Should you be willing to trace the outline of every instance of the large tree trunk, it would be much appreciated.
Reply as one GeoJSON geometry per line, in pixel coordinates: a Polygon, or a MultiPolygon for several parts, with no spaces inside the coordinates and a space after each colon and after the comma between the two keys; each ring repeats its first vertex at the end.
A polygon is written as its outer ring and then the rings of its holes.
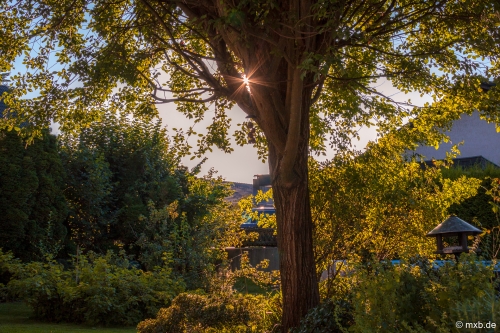
{"type": "Polygon", "coordinates": [[[278,247],[280,259],[280,268],[283,299],[283,332],[288,332],[289,328],[297,326],[301,318],[306,314],[308,310],[318,305],[319,297],[312,243],[312,226],[307,179],[307,171],[304,172],[302,180],[292,187],[282,185],[279,180],[273,182],[273,190],[278,219],[278,247]]]}
{"type": "MultiPolygon", "coordinates": [[[[286,161],[271,144],[269,148],[269,159],[274,199],[276,210],[278,229],[278,246],[280,261],[280,268],[283,304],[282,332],[287,333],[290,328],[298,326],[302,317],[312,308],[316,307],[319,303],[319,291],[317,281],[312,239],[313,225],[311,216],[308,185],[308,166],[309,112],[302,112],[302,117],[298,150],[293,165],[293,176],[281,174],[282,164],[286,161]]],[[[308,110],[310,106],[308,97],[302,107],[308,110]]]]}

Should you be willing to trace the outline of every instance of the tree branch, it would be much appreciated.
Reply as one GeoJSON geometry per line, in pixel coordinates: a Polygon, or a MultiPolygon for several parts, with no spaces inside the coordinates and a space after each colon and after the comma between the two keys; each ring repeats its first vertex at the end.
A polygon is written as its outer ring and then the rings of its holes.
{"type": "Polygon", "coordinates": [[[294,163],[297,157],[299,143],[302,138],[300,134],[302,112],[303,81],[301,77],[301,70],[296,67],[293,71],[290,105],[290,118],[286,140],[285,150],[281,165],[281,169],[282,179],[285,184],[289,184],[293,181],[294,177],[293,173],[294,163]]]}
{"type": "Polygon", "coordinates": [[[203,99],[195,99],[180,97],[169,99],[164,99],[159,97],[154,94],[153,93],[153,98],[160,103],[182,102],[205,103],[214,101],[220,97],[216,94],[213,94],[213,95],[207,98],[203,99]]]}
{"type": "Polygon", "coordinates": [[[315,104],[321,95],[321,91],[322,92],[325,79],[326,78],[322,78],[318,85],[317,85],[315,93],[311,99],[311,105],[315,104]]]}

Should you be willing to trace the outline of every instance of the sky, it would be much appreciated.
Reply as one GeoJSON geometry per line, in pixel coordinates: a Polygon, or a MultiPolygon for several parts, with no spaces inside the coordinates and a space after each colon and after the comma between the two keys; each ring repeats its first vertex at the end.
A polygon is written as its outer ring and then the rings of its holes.
{"type": "MultiPolygon", "coordinates": [[[[259,160],[257,154],[257,150],[250,145],[238,146],[233,139],[232,143],[233,153],[227,154],[215,147],[212,153],[208,152],[204,156],[208,158],[201,169],[201,174],[206,174],[211,167],[217,171],[217,175],[221,176],[228,181],[244,183],[252,183],[253,176],[257,174],[269,174],[268,164],[259,160]]],[[[173,136],[172,128],[185,129],[192,125],[192,121],[176,110],[175,104],[163,104],[158,106],[160,117],[164,126],[169,130],[169,134],[173,136]]],[[[245,121],[246,114],[237,107],[233,107],[229,115],[232,120],[231,125],[233,133],[237,127],[236,125],[245,121]]],[[[201,133],[206,133],[205,128],[211,124],[214,111],[210,110],[205,115],[204,120],[194,126],[194,131],[201,133]]],[[[191,160],[189,155],[182,160],[183,164],[191,168],[197,165],[202,159],[191,160]]],[[[195,149],[197,137],[194,137],[190,143],[195,149]]]]}
{"type": "MultiPolygon", "coordinates": [[[[252,183],[253,176],[259,174],[269,174],[269,169],[268,162],[264,163],[258,159],[257,150],[251,145],[239,146],[232,140],[233,153],[228,154],[214,147],[213,152],[203,155],[208,158],[202,166],[201,171],[202,175],[207,174],[211,168],[217,171],[217,175],[221,176],[227,181],[245,183],[252,183]]],[[[176,111],[176,105],[173,103],[158,105],[159,115],[168,131],[174,128],[187,130],[192,124],[192,120],[187,119],[184,115],[176,111]]],[[[416,93],[404,94],[392,86],[390,82],[384,79],[380,79],[375,86],[381,92],[395,100],[400,102],[404,102],[411,98],[412,103],[419,106],[423,106],[425,102],[431,102],[430,96],[425,96],[421,99],[420,94],[416,93]]],[[[368,142],[376,139],[377,132],[375,127],[370,128],[360,128],[359,132],[360,136],[360,140],[353,139],[353,148],[362,151],[368,142]]],[[[232,119],[232,127],[229,133],[232,134],[237,127],[236,125],[245,121],[246,114],[236,106],[230,111],[228,116],[232,119]]],[[[194,129],[197,133],[206,133],[206,127],[210,125],[214,112],[212,108],[205,115],[204,120],[197,124],[194,129]]],[[[193,161],[189,155],[183,159],[181,163],[190,168],[195,167],[202,159],[195,158],[193,161]]],[[[13,75],[26,70],[22,63],[22,57],[19,57],[14,64],[14,70],[10,73],[13,75]]],[[[334,154],[333,150],[329,150],[326,157],[314,157],[320,160],[331,159],[334,154]]],[[[58,125],[53,123],[51,127],[54,134],[58,133],[58,125]]],[[[196,148],[196,143],[197,137],[193,137],[190,145],[196,148]]],[[[168,134],[174,135],[173,131],[168,134]]]]}
{"type": "MultiPolygon", "coordinates": [[[[212,153],[208,153],[204,156],[208,158],[201,169],[202,174],[206,174],[210,168],[215,169],[219,175],[229,181],[247,183],[251,183],[254,175],[259,174],[265,174],[269,173],[268,164],[259,160],[257,154],[257,150],[250,145],[238,146],[233,140],[232,145],[234,152],[227,154],[215,148],[212,153]]],[[[186,119],[184,115],[176,111],[176,107],[174,103],[158,105],[159,115],[167,129],[178,128],[186,129],[193,124],[191,120],[186,119]]],[[[425,102],[431,102],[431,98],[427,95],[422,99],[418,93],[403,94],[396,89],[386,80],[380,80],[377,84],[377,89],[397,101],[403,102],[409,99],[416,105],[423,106],[425,102]]],[[[367,143],[372,140],[376,140],[377,128],[372,127],[359,129],[360,141],[354,139],[353,144],[354,148],[358,150],[363,150],[367,143]]],[[[232,120],[232,134],[237,124],[245,121],[245,113],[235,106],[230,112],[229,116],[232,120]]],[[[197,124],[194,130],[200,133],[205,133],[204,129],[210,124],[214,111],[212,110],[207,112],[204,121],[197,124]]],[[[23,72],[22,57],[16,59],[12,73],[23,72]]],[[[183,164],[191,168],[197,165],[202,159],[190,160],[189,156],[182,160],[183,164]]],[[[322,160],[332,158],[334,153],[331,149],[325,157],[319,158],[322,160]]],[[[195,148],[197,138],[193,136],[193,141],[189,143],[195,148]]],[[[57,133],[57,124],[53,124],[53,128],[57,133]]]]}
{"type": "MultiPolygon", "coordinates": [[[[233,153],[225,153],[217,148],[213,147],[213,152],[208,152],[203,156],[208,158],[201,168],[201,175],[207,174],[211,168],[218,172],[215,174],[222,177],[227,181],[252,184],[253,176],[259,174],[269,174],[269,169],[268,162],[264,163],[258,159],[257,150],[252,145],[238,146],[233,139],[232,143],[233,153]]],[[[163,124],[169,131],[170,136],[174,134],[172,128],[182,129],[186,130],[193,124],[192,120],[187,119],[183,114],[177,111],[174,103],[158,105],[159,115],[163,124]]],[[[409,99],[416,105],[422,106],[426,102],[431,102],[431,98],[428,95],[423,98],[417,93],[404,94],[393,87],[389,81],[385,80],[380,80],[376,85],[379,90],[397,101],[403,102],[409,99]]],[[[375,127],[369,128],[360,128],[359,132],[360,140],[353,139],[353,148],[359,150],[363,150],[369,141],[375,141],[377,137],[377,131],[375,127]]],[[[235,106],[229,113],[228,117],[232,119],[230,134],[237,128],[237,124],[245,121],[246,114],[239,107],[235,106]]],[[[205,115],[204,120],[195,125],[194,130],[199,133],[206,133],[206,127],[210,125],[214,113],[214,109],[209,109],[205,115]]],[[[190,168],[195,167],[203,159],[196,158],[192,161],[190,155],[182,159],[182,164],[190,168]]],[[[320,160],[324,160],[333,158],[334,154],[333,150],[329,150],[326,157],[314,157],[320,160]]],[[[51,127],[54,134],[58,133],[58,125],[53,123],[51,127]]],[[[191,146],[196,147],[196,142],[197,138],[195,135],[190,143],[191,146]]],[[[17,68],[25,67],[20,64],[17,68]]]]}
{"type": "MultiPolygon", "coordinates": [[[[264,163],[258,159],[257,150],[250,145],[238,146],[233,140],[232,145],[234,151],[229,154],[214,148],[212,153],[204,154],[208,158],[201,169],[201,173],[206,174],[211,167],[218,172],[217,175],[222,176],[226,181],[245,183],[252,183],[253,176],[259,174],[269,174],[268,162],[264,163]]],[[[158,105],[159,115],[167,129],[178,128],[186,129],[193,124],[191,120],[186,119],[184,115],[176,111],[175,103],[158,105]]],[[[403,102],[409,99],[416,105],[423,106],[425,102],[431,102],[431,98],[427,96],[422,97],[417,93],[404,94],[392,86],[389,81],[383,80],[377,83],[378,89],[397,101],[403,102]]],[[[369,141],[375,141],[377,132],[375,127],[360,129],[360,141],[354,139],[353,144],[354,148],[362,151],[369,141]]],[[[245,121],[246,114],[236,106],[230,112],[229,116],[232,120],[232,132],[236,128],[236,124],[245,121]]],[[[194,130],[200,133],[205,133],[204,129],[210,124],[214,111],[212,110],[207,112],[204,121],[197,124],[194,130]]],[[[191,160],[189,156],[182,160],[183,164],[191,168],[197,165],[202,159],[191,160]]],[[[331,149],[325,157],[319,158],[322,160],[331,159],[334,153],[331,149]]],[[[192,139],[191,146],[196,147],[196,138],[192,139]]]]}

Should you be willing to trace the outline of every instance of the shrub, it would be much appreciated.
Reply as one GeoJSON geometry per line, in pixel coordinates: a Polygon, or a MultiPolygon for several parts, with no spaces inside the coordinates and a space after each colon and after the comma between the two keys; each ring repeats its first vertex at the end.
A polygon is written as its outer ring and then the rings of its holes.
{"type": "MultiPolygon", "coordinates": [[[[493,277],[492,268],[484,265],[473,255],[462,254],[458,262],[449,262],[439,269],[434,268],[429,261],[421,261],[412,264],[406,263],[396,266],[377,264],[369,270],[360,270],[357,278],[359,282],[353,288],[352,297],[354,324],[351,332],[449,332],[455,330],[455,320],[465,320],[463,309],[469,309],[473,312],[483,314],[475,320],[482,318],[492,318],[499,309],[498,305],[482,308],[477,300],[494,297],[495,293],[495,285],[492,281],[493,277]]],[[[492,303],[497,304],[497,300],[492,303]]]]}
{"type": "MultiPolygon", "coordinates": [[[[438,269],[428,260],[420,259],[395,265],[384,263],[370,263],[356,266],[352,265],[349,274],[335,278],[334,290],[327,293],[335,297],[326,300],[318,307],[310,311],[303,319],[300,326],[295,329],[293,333],[319,333],[334,332],[367,333],[377,332],[392,333],[426,333],[460,332],[455,326],[455,321],[472,322],[496,322],[500,315],[500,307],[492,267],[485,266],[475,255],[462,254],[458,262],[450,261],[438,269]]],[[[488,332],[484,327],[483,332],[488,332]]]]}
{"type": "Polygon", "coordinates": [[[301,321],[300,326],[292,330],[292,333],[337,333],[344,332],[346,327],[350,327],[353,323],[351,304],[347,301],[339,300],[335,301],[330,299],[322,303],[317,307],[311,310],[301,321]]]}
{"type": "Polygon", "coordinates": [[[423,293],[429,286],[431,276],[425,273],[430,272],[417,266],[403,264],[395,267],[388,265],[378,265],[369,270],[360,270],[358,278],[360,282],[356,287],[352,295],[353,309],[355,323],[354,332],[367,332],[371,330],[375,332],[399,332],[408,331],[409,327],[419,326],[426,322],[427,305],[426,300],[430,301],[423,293]]]}
{"type": "Polygon", "coordinates": [[[105,256],[81,256],[72,270],[64,270],[62,265],[52,261],[47,263],[35,262],[24,264],[12,262],[7,266],[13,277],[7,286],[11,293],[23,299],[34,311],[35,316],[39,319],[50,321],[65,321],[109,325],[113,324],[128,325],[135,325],[142,319],[153,316],[163,306],[168,306],[173,298],[184,289],[183,283],[173,279],[170,270],[163,268],[149,272],[145,272],[130,265],[127,260],[109,253],[105,256]]]}
{"type": "Polygon", "coordinates": [[[4,253],[0,247],[0,302],[4,302],[9,300],[9,295],[8,290],[6,286],[10,279],[12,274],[9,272],[8,268],[14,261],[12,252],[4,253]]]}
{"type": "Polygon", "coordinates": [[[190,293],[183,293],[176,297],[169,308],[161,309],[155,319],[149,319],[142,322],[138,326],[139,333],[206,333],[275,332],[281,321],[282,298],[280,293],[273,293],[266,296],[262,295],[243,294],[235,292],[233,288],[238,278],[245,277],[262,286],[273,284],[273,273],[259,272],[248,263],[248,258],[244,255],[242,259],[242,270],[233,271],[220,267],[218,272],[212,274],[208,280],[208,294],[204,291],[197,291],[190,293]]]}
{"type": "Polygon", "coordinates": [[[149,319],[142,322],[138,325],[138,333],[190,333],[233,332],[263,332],[261,324],[263,317],[262,305],[264,297],[260,295],[256,296],[252,295],[232,294],[233,295],[197,294],[182,293],[173,300],[172,304],[169,308],[161,309],[158,313],[156,319],[149,319]]]}
{"type": "MultiPolygon", "coordinates": [[[[490,292],[483,297],[479,298],[469,299],[456,305],[453,309],[453,318],[459,318],[461,321],[471,323],[476,323],[480,322],[484,324],[488,322],[496,323],[497,327],[500,316],[500,303],[495,295],[490,292]]],[[[473,329],[469,332],[495,332],[498,330],[492,329],[489,330],[484,327],[483,328],[473,329]]]]}

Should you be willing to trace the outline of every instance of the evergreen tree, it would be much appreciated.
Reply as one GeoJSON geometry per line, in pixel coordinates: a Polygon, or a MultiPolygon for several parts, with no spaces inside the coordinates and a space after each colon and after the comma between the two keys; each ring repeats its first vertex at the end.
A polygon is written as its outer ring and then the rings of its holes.
{"type": "Polygon", "coordinates": [[[66,203],[63,195],[64,181],[64,171],[57,150],[56,137],[45,131],[41,137],[28,146],[14,131],[1,131],[0,136],[0,212],[0,241],[5,251],[12,250],[16,256],[25,260],[31,260],[40,259],[48,255],[56,255],[61,247],[66,235],[66,229],[63,224],[67,211],[66,203]]]}
{"type": "MultiPolygon", "coordinates": [[[[185,174],[187,170],[177,167],[177,161],[169,153],[169,143],[164,130],[159,122],[153,124],[147,121],[131,120],[124,116],[118,117],[113,114],[106,114],[100,121],[96,121],[87,129],[77,136],[63,133],[61,137],[61,152],[67,171],[67,189],[66,194],[71,210],[68,220],[68,225],[75,243],[89,250],[104,252],[108,249],[120,246],[130,247],[136,242],[143,230],[144,224],[140,217],[149,215],[148,202],[153,202],[156,207],[163,207],[175,200],[181,200],[189,190],[185,174]]],[[[184,211],[188,207],[179,207],[184,211]]]]}

